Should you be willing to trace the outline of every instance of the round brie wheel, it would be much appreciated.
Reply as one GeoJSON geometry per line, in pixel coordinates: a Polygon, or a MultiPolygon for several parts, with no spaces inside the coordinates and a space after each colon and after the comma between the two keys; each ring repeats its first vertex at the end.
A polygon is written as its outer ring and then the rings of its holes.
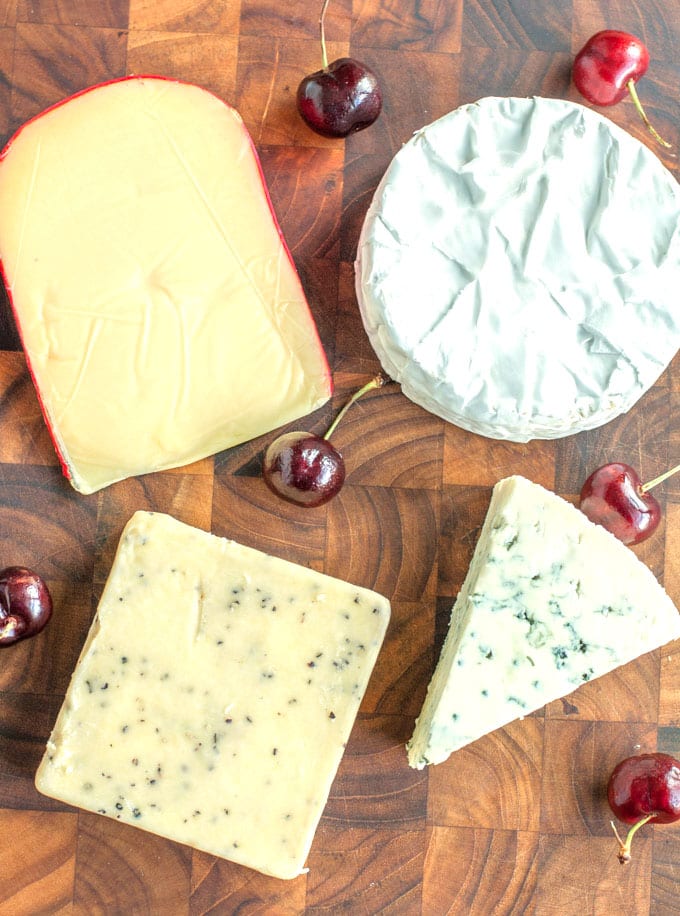
{"type": "Polygon", "coordinates": [[[561,437],[599,426],[628,410],[658,378],[680,346],[680,190],[676,181],[651,150],[598,113],[572,102],[542,98],[486,98],[456,110],[418,131],[397,153],[378,186],[362,227],[356,261],[356,290],[364,326],[382,366],[414,403],[463,428],[488,437],[520,442],[561,437]]]}

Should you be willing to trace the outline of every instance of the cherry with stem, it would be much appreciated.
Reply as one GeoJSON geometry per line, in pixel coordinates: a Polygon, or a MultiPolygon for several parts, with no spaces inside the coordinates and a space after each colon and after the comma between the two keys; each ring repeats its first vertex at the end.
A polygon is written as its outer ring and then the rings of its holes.
{"type": "Polygon", "coordinates": [[[386,376],[379,374],[366,383],[349,398],[323,436],[304,431],[294,431],[285,433],[275,439],[266,450],[263,463],[263,476],[266,483],[273,492],[287,501],[306,507],[317,507],[327,502],[337,494],[344,484],[346,473],[344,458],[330,441],[331,436],[352,405],[367,392],[384,386],[389,380],[386,376]]]}
{"type": "Polygon", "coordinates": [[[647,71],[650,61],[649,51],[643,42],[633,34],[618,30],[607,29],[598,32],[591,36],[574,58],[572,73],[575,86],[586,100],[597,106],[608,106],[615,105],[628,95],[649,132],[660,145],[671,149],[671,144],[661,137],[648,118],[637,93],[636,83],[647,71]]]}
{"type": "Polygon", "coordinates": [[[296,100],[299,114],[311,129],[323,136],[331,138],[341,138],[370,126],[378,117],[382,109],[382,95],[378,77],[371,68],[352,57],[342,57],[329,63],[325,35],[325,16],[330,0],[323,0],[319,22],[322,68],[304,77],[298,86],[296,100]]]}
{"type": "Polygon", "coordinates": [[[627,545],[637,544],[649,537],[658,527],[662,513],[660,503],[649,491],[679,471],[679,464],[650,481],[643,484],[636,470],[626,463],[612,462],[598,468],[587,478],[580,492],[580,509],[593,522],[605,528],[627,545]]]}
{"type": "Polygon", "coordinates": [[[619,845],[618,856],[620,864],[627,864],[631,859],[631,846],[634,836],[641,827],[652,821],[658,824],[670,824],[680,819],[680,761],[665,752],[655,752],[631,756],[620,761],[612,771],[607,784],[607,801],[612,812],[623,823],[631,825],[625,837],[621,837],[614,822],[610,822],[619,845]]]}

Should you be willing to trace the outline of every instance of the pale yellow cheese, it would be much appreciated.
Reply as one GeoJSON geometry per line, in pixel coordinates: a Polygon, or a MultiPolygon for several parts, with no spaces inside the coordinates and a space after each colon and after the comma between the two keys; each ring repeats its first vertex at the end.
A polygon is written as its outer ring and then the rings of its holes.
{"type": "Polygon", "coordinates": [[[390,603],[378,594],[188,526],[164,514],[136,512],[126,526],[92,626],[36,777],[37,789],[48,795],[281,878],[295,878],[302,870],[389,621],[390,603]]]}
{"type": "Polygon", "coordinates": [[[131,78],[92,88],[28,122],[9,143],[0,160],[0,259],[32,374],[63,468],[75,488],[85,494],[132,475],[183,465],[255,437],[311,412],[330,397],[331,387],[327,362],[298,276],[273,212],[252,142],[237,112],[200,87],[158,78],[131,78]]]}

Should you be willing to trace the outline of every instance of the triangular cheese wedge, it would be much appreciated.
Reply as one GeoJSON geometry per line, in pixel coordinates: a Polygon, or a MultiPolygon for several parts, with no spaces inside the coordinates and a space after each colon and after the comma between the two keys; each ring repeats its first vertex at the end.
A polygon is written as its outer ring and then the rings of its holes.
{"type": "Polygon", "coordinates": [[[0,259],[31,373],[64,470],[76,489],[87,494],[126,477],[183,465],[263,434],[311,412],[330,398],[331,386],[327,362],[298,276],[276,220],[252,141],[238,113],[202,88],[172,80],[146,77],[124,79],[92,88],[44,112],[19,130],[0,156],[0,259]]]}
{"type": "Polygon", "coordinates": [[[603,528],[590,522],[578,509],[550,491],[516,475],[497,483],[466,579],[453,608],[448,633],[412,737],[407,746],[409,764],[417,769],[444,761],[455,750],[659,646],[680,637],[680,614],[651,572],[632,551],[603,528]]]}

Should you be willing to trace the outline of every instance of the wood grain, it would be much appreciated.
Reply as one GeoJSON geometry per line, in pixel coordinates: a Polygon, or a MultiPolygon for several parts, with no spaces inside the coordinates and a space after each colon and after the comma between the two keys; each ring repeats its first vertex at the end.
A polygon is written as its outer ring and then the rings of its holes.
{"type": "MultiPolygon", "coordinates": [[[[46,914],[184,916],[203,914],[367,914],[593,916],[669,916],[680,912],[680,826],[642,828],[631,865],[619,867],[604,790],[608,773],[621,756],[659,748],[680,757],[680,645],[667,646],[476,742],[434,769],[411,771],[404,750],[445,635],[452,605],[466,572],[495,481],[518,472],[574,501],[588,471],[609,460],[629,461],[648,479],[680,460],[680,356],[632,411],[599,429],[552,442],[506,443],[477,437],[446,423],[407,401],[395,384],[369,394],[354,408],[336,434],[349,471],[340,497],[313,513],[279,502],[261,482],[266,436],[185,468],[125,481],[89,498],[77,495],[63,479],[39,409],[6,296],[0,293],[0,562],[34,565],[47,577],[58,611],[42,636],[2,653],[0,660],[0,916],[46,914]],[[311,850],[308,873],[291,882],[279,881],[38,795],[34,775],[88,629],[124,524],[138,507],[169,512],[184,521],[385,593],[393,602],[392,622],[311,850]]],[[[379,72],[384,91],[384,114],[370,129],[338,142],[309,132],[294,110],[298,80],[320,66],[317,3],[295,0],[0,0],[0,143],[40,110],[91,84],[132,73],[156,73],[199,83],[239,109],[257,147],[274,206],[310,302],[336,383],[334,400],[304,420],[307,427],[321,433],[350,393],[380,368],[357,313],[353,263],[365,211],[388,162],[415,130],[461,104],[489,95],[540,95],[581,101],[569,78],[573,55],[593,32],[610,26],[637,32],[650,47],[653,63],[638,89],[650,116],[674,149],[655,148],[628,100],[603,113],[654,150],[677,178],[680,0],[569,0],[332,0],[325,25],[330,57],[352,54],[379,72]]],[[[680,603],[680,474],[657,489],[665,521],[636,552],[680,603]]]]}

